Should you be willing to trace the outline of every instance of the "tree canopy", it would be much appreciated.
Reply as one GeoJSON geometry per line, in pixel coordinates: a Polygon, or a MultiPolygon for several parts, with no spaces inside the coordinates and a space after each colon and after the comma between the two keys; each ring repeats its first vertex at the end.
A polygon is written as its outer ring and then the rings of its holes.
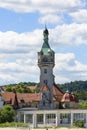
{"type": "Polygon", "coordinates": [[[4,108],[0,108],[0,123],[9,122],[10,122],[14,121],[14,117],[15,113],[12,107],[8,105],[5,105],[4,108]]]}

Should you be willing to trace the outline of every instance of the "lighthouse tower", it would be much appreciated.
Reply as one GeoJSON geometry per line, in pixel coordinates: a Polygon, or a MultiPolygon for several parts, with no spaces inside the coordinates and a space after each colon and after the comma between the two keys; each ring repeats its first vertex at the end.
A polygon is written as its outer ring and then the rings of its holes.
{"type": "MultiPolygon", "coordinates": [[[[53,87],[54,81],[53,68],[55,64],[55,59],[54,61],[55,57],[54,59],[55,54],[54,52],[50,47],[48,42],[49,38],[48,37],[49,33],[46,27],[45,26],[45,30],[43,32],[43,41],[44,41],[40,52],[38,52],[38,65],[40,69],[40,87],[44,86],[43,85],[47,86],[49,90],[49,94],[46,94],[44,91],[45,99],[42,99],[42,102],[47,102],[48,98],[49,100],[48,105],[50,110],[50,108],[53,108],[53,87]]],[[[43,104],[44,106],[45,103],[42,103],[43,105],[41,106],[44,108],[43,104]]]]}

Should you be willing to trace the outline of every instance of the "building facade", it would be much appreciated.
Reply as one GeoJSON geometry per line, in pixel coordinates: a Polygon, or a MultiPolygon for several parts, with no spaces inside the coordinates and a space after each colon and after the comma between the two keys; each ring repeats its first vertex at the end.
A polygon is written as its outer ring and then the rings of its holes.
{"type": "Polygon", "coordinates": [[[41,110],[33,109],[26,108],[22,109],[24,108],[20,109],[19,108],[17,115],[19,123],[20,122],[28,123],[30,127],[36,128],[39,127],[50,127],[67,126],[71,127],[73,126],[75,121],[83,121],[84,125],[84,127],[87,127],[87,110],[75,109],[60,109],[54,110],[56,109],[52,110],[43,110],[45,111],[41,110]]]}
{"type": "Polygon", "coordinates": [[[77,109],[78,107],[78,100],[76,96],[68,91],[64,94],[56,85],[54,79],[53,70],[55,63],[55,52],[51,49],[49,44],[48,41],[49,38],[48,37],[49,33],[46,27],[45,30],[43,32],[43,39],[44,41],[40,52],[38,52],[38,65],[40,69],[40,88],[41,88],[39,101],[38,103],[38,107],[36,108],[37,107],[29,108],[31,107],[26,108],[22,108],[17,110],[17,113],[18,121],[21,121],[25,123],[29,123],[30,126],[35,128],[40,127],[47,127],[56,126],[54,127],[61,126],[73,126],[73,122],[77,120],[81,120],[84,121],[84,125],[87,126],[87,110],[81,110],[77,109]]]}

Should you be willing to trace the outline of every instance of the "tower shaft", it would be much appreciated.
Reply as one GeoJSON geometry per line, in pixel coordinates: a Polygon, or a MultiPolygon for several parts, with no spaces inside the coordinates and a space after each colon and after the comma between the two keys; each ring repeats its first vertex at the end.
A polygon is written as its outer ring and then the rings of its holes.
{"type": "MultiPolygon", "coordinates": [[[[51,102],[50,108],[53,104],[53,87],[54,81],[53,68],[55,64],[54,61],[55,63],[54,57],[55,53],[54,52],[50,47],[48,41],[48,37],[49,33],[47,29],[45,27],[44,33],[43,31],[43,36],[44,38],[43,39],[44,41],[40,52],[38,52],[38,65],[40,69],[40,87],[42,87],[44,85],[48,86],[49,90],[49,96],[48,96],[50,99],[50,104],[51,102]]],[[[45,95],[47,95],[46,93],[45,95]]]]}

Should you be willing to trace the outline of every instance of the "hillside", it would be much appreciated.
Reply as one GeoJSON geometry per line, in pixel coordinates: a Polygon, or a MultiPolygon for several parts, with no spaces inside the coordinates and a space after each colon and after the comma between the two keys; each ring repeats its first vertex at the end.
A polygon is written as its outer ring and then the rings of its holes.
{"type": "Polygon", "coordinates": [[[87,91],[87,81],[76,81],[72,82],[63,84],[57,84],[60,89],[65,92],[68,88],[69,90],[75,92],[76,91],[80,92],[78,91],[87,91]]]}
{"type": "Polygon", "coordinates": [[[66,92],[67,89],[71,92],[75,93],[78,97],[78,99],[85,100],[87,100],[87,81],[76,81],[72,82],[63,84],[57,84],[58,87],[64,92],[66,92]]]}

